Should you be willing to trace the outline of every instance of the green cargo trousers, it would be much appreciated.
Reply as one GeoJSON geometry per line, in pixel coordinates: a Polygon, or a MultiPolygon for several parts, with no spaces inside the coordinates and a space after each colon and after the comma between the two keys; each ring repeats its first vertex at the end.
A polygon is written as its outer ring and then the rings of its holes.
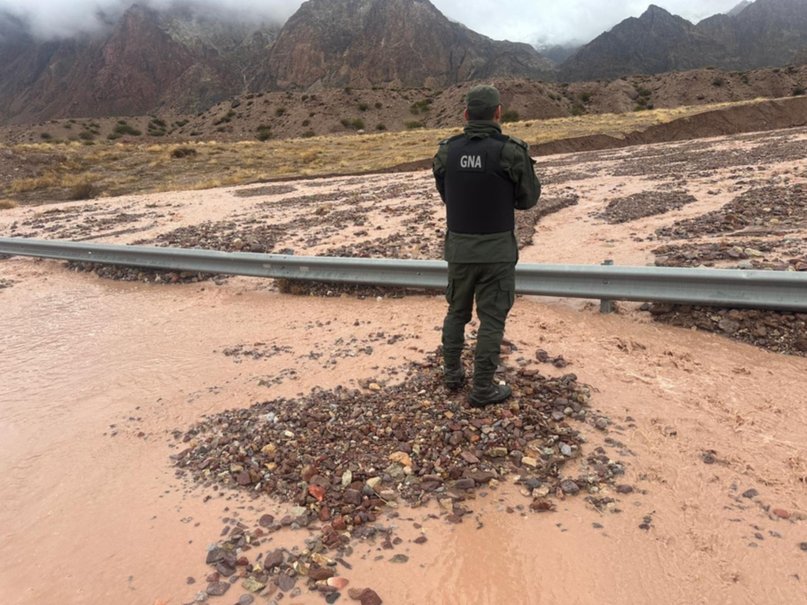
{"type": "Polygon", "coordinates": [[[464,344],[465,326],[472,318],[473,302],[476,297],[476,309],[480,324],[474,361],[473,386],[484,387],[491,385],[498,364],[506,318],[513,305],[515,296],[515,263],[450,263],[448,267],[449,279],[446,296],[449,307],[443,326],[442,340],[444,360],[447,367],[457,367],[464,344]]]}

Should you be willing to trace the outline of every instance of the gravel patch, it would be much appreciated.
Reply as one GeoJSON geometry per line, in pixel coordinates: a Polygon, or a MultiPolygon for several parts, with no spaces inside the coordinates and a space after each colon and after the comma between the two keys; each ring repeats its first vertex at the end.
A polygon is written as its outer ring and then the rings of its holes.
{"type": "Polygon", "coordinates": [[[646,191],[625,197],[612,200],[603,211],[594,215],[610,224],[619,224],[650,216],[658,215],[682,208],[686,205],[697,201],[695,197],[683,191],[646,191]]]}
{"type": "Polygon", "coordinates": [[[144,231],[153,227],[157,219],[164,218],[165,214],[157,210],[156,203],[144,212],[142,208],[132,212],[132,207],[113,208],[100,204],[89,204],[51,209],[37,213],[28,219],[10,224],[9,237],[56,239],[63,240],[80,241],[144,231]]]}
{"type": "Polygon", "coordinates": [[[748,168],[749,170],[779,162],[800,160],[804,158],[804,142],[791,140],[788,136],[772,136],[768,133],[760,133],[759,135],[745,140],[752,142],[765,141],[748,149],[725,150],[720,153],[715,153],[709,144],[701,141],[694,141],[671,150],[667,148],[660,148],[657,154],[650,153],[640,162],[626,162],[621,164],[611,173],[615,176],[628,176],[632,177],[654,175],[663,175],[670,176],[706,173],[733,168],[748,168]]]}
{"type": "Polygon", "coordinates": [[[234,195],[238,197],[251,197],[266,196],[283,195],[296,192],[297,188],[292,185],[281,184],[279,185],[273,185],[241,189],[234,191],[234,195]]]}
{"type": "Polygon", "coordinates": [[[655,233],[662,238],[685,239],[706,235],[731,234],[747,235],[752,229],[755,234],[778,234],[787,229],[807,227],[807,187],[799,184],[794,186],[764,187],[753,188],[717,210],[695,218],[676,222],[671,226],[658,229],[655,233]]]}
{"type": "Polygon", "coordinates": [[[802,356],[807,356],[807,314],[761,310],[733,309],[656,303],[645,307],[657,321],[689,329],[694,328],[727,336],[733,339],[760,347],[774,352],[802,356]]]}
{"type": "Polygon", "coordinates": [[[659,247],[652,251],[656,256],[655,265],[669,267],[730,266],[740,269],[769,270],[786,270],[807,271],[807,246],[802,239],[786,239],[782,240],[739,240],[677,245],[672,244],[659,247]]]}

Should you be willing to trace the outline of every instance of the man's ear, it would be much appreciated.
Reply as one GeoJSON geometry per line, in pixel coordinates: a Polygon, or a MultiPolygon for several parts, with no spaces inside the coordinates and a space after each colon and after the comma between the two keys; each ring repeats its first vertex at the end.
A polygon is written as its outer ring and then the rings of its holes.
{"type": "Polygon", "coordinates": [[[502,110],[502,106],[498,105],[495,111],[494,116],[494,120],[498,122],[501,120],[502,110]]]}
{"type": "Polygon", "coordinates": [[[464,117],[465,121],[469,121],[470,119],[469,112],[467,108],[464,111],[464,117]]]}

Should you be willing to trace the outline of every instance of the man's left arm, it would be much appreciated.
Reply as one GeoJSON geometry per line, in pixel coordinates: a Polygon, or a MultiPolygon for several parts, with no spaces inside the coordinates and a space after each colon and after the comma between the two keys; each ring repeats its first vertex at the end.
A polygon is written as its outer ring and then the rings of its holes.
{"type": "Polygon", "coordinates": [[[509,175],[515,186],[515,194],[514,205],[516,209],[526,210],[536,205],[541,193],[541,184],[535,173],[534,166],[536,162],[529,156],[529,146],[521,140],[512,138],[504,147],[502,160],[505,170],[509,175]]]}

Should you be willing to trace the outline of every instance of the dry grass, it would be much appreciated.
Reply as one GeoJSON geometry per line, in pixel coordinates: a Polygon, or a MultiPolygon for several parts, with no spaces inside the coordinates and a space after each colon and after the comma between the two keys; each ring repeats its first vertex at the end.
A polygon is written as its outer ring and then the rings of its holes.
{"type": "Polygon", "coordinates": [[[15,201],[10,199],[0,199],[0,210],[6,210],[16,208],[19,204],[15,201]]]}
{"type": "MultiPolygon", "coordinates": [[[[130,144],[114,143],[93,145],[40,143],[14,146],[15,153],[53,154],[54,161],[38,176],[1,184],[6,194],[28,203],[68,199],[81,184],[92,183],[96,195],[107,196],[175,190],[203,189],[290,178],[381,171],[400,165],[430,158],[435,151],[437,142],[460,131],[460,123],[457,128],[327,136],[295,139],[225,143],[214,141],[176,144],[130,144]]],[[[533,144],[595,134],[605,134],[618,137],[654,125],[732,105],[758,102],[748,101],[741,103],[712,105],[616,114],[608,114],[508,123],[506,131],[533,144]]]]}

